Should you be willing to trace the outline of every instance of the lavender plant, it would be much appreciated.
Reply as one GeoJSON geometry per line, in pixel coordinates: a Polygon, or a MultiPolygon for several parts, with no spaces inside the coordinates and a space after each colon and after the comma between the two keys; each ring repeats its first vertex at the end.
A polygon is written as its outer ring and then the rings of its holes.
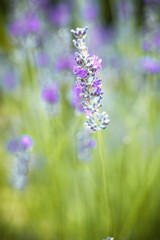
{"type": "Polygon", "coordinates": [[[16,162],[15,166],[13,170],[13,185],[16,189],[23,190],[26,185],[28,178],[29,167],[30,157],[29,153],[34,143],[31,137],[27,135],[23,135],[18,142],[12,141],[12,145],[15,145],[13,146],[12,147],[12,152],[15,152],[16,154],[16,162]]]}
{"type": "Polygon", "coordinates": [[[71,29],[71,31],[76,38],[77,40],[74,39],[73,42],[78,51],[80,51],[75,53],[75,60],[77,64],[74,68],[73,72],[77,77],[76,85],[79,92],[79,97],[81,100],[82,106],[87,118],[86,124],[88,128],[95,132],[98,130],[105,129],[108,124],[109,124],[110,120],[109,121],[108,116],[105,111],[101,113],[99,109],[102,105],[101,101],[103,93],[101,88],[102,84],[101,85],[102,80],[98,77],[99,72],[97,70],[102,68],[101,65],[102,60],[100,59],[96,56],[95,55],[91,56],[89,54],[88,49],[85,42],[86,34],[88,27],[83,27],[85,28],[76,28],[76,30],[71,29]]]}
{"type": "Polygon", "coordinates": [[[47,84],[45,85],[47,86],[44,86],[41,92],[41,96],[42,100],[46,103],[46,109],[49,114],[54,115],[58,113],[59,111],[58,103],[59,97],[59,86],[56,82],[52,82],[47,84]]]}

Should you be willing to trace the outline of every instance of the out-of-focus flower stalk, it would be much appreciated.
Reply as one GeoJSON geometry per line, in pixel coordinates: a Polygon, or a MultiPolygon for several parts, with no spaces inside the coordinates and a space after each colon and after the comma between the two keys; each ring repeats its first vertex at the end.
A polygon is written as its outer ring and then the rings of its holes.
{"type": "Polygon", "coordinates": [[[20,140],[17,142],[18,144],[14,150],[16,154],[16,164],[13,170],[13,184],[14,188],[21,190],[22,190],[25,188],[28,178],[29,166],[30,158],[29,154],[32,147],[34,143],[30,136],[26,135],[23,135],[20,140]]]}

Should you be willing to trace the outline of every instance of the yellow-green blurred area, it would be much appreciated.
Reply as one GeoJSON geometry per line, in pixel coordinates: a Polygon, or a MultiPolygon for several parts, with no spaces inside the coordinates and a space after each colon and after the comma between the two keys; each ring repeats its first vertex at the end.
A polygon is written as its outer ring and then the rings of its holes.
{"type": "Polygon", "coordinates": [[[160,36],[159,14],[160,6],[159,1],[117,1],[95,1],[91,0],[83,1],[62,1],[40,0],[16,1],[3,0],[0,4],[0,240],[103,240],[110,236],[117,240],[160,240],[160,217],[159,213],[160,203],[160,191],[159,187],[160,175],[160,36]],[[81,154],[84,158],[80,160],[79,149],[80,145],[78,137],[84,126],[85,114],[78,111],[74,105],[72,88],[77,78],[73,73],[75,48],[72,42],[73,37],[69,29],[80,27],[84,27],[88,26],[86,41],[91,55],[98,55],[102,62],[102,70],[99,69],[103,92],[102,110],[107,112],[111,121],[106,129],[91,135],[96,141],[96,145],[86,157],[85,149],[81,148],[81,154]],[[7,144],[10,139],[19,138],[23,135],[28,135],[33,139],[34,145],[29,154],[27,180],[23,189],[16,189],[14,185],[13,172],[18,154],[8,149],[7,144]],[[49,81],[58,84],[59,94],[58,100],[51,115],[51,108],[42,100],[42,89],[49,81]],[[29,25],[26,15],[30,17],[29,25]]]}

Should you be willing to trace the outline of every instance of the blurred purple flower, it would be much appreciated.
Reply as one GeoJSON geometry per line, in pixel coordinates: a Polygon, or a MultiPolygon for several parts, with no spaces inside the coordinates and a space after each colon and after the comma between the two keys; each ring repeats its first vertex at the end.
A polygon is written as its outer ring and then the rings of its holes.
{"type": "Polygon", "coordinates": [[[14,22],[10,24],[10,32],[13,36],[17,37],[21,36],[22,37],[26,37],[30,34],[35,34],[39,32],[41,30],[42,24],[39,18],[34,14],[25,14],[21,19],[17,20],[14,22]]]}
{"type": "Polygon", "coordinates": [[[13,36],[17,37],[20,36],[24,36],[22,37],[26,36],[26,28],[22,26],[24,26],[23,22],[22,24],[22,19],[21,21],[16,20],[16,21],[10,24],[10,32],[13,36]]]}
{"type": "Polygon", "coordinates": [[[61,58],[57,59],[55,66],[55,67],[58,71],[71,70],[73,66],[74,60],[73,62],[73,57],[71,56],[69,56],[65,58],[61,58]]]}
{"type": "Polygon", "coordinates": [[[160,72],[160,63],[149,57],[145,57],[142,61],[142,66],[144,70],[148,73],[152,74],[156,74],[160,72]]]}
{"type": "Polygon", "coordinates": [[[26,26],[29,33],[35,33],[39,32],[42,26],[42,24],[39,18],[34,14],[29,14],[27,15],[26,16],[26,20],[25,18],[26,24],[26,26]]]}
{"type": "Polygon", "coordinates": [[[39,67],[47,67],[49,65],[50,61],[49,56],[44,52],[39,52],[37,58],[37,63],[39,67]]]}
{"type": "Polygon", "coordinates": [[[98,5],[96,3],[92,2],[91,2],[87,4],[86,5],[84,9],[83,14],[86,20],[89,21],[95,21],[97,19],[99,12],[98,5]]]}
{"type": "Polygon", "coordinates": [[[58,94],[59,87],[57,83],[52,83],[44,87],[41,93],[42,99],[46,102],[50,104],[54,104],[58,102],[59,96],[59,92],[58,94]]]}
{"type": "Polygon", "coordinates": [[[69,23],[70,19],[70,15],[71,15],[68,5],[64,3],[60,3],[56,5],[55,8],[49,9],[48,12],[49,15],[51,20],[55,26],[60,27],[66,26],[69,23]]]}
{"type": "Polygon", "coordinates": [[[145,51],[149,51],[150,50],[152,46],[151,42],[147,41],[148,40],[144,40],[142,43],[142,49],[145,51]]]}
{"type": "Polygon", "coordinates": [[[32,139],[29,135],[24,135],[17,141],[18,145],[17,149],[14,148],[15,151],[12,153],[18,152],[18,153],[15,160],[16,160],[15,165],[12,171],[13,185],[16,189],[23,190],[26,185],[28,178],[29,167],[30,157],[30,151],[34,144],[33,140],[32,139]]]}
{"type": "Polygon", "coordinates": [[[88,145],[90,148],[95,148],[96,146],[96,140],[92,139],[91,139],[88,145]]]}
{"type": "Polygon", "coordinates": [[[160,31],[157,33],[156,34],[153,39],[154,44],[156,48],[160,48],[160,31]]]}
{"type": "Polygon", "coordinates": [[[10,70],[6,70],[2,78],[2,86],[4,90],[11,91],[15,89],[17,87],[18,83],[17,77],[14,71],[10,70]]]}
{"type": "Polygon", "coordinates": [[[32,139],[29,135],[23,135],[20,139],[19,143],[20,145],[20,149],[23,150],[30,150],[34,144],[34,143],[32,139]]]}
{"type": "Polygon", "coordinates": [[[8,140],[7,144],[6,145],[7,152],[12,154],[17,152],[18,150],[19,152],[19,140],[15,138],[8,140]]]}

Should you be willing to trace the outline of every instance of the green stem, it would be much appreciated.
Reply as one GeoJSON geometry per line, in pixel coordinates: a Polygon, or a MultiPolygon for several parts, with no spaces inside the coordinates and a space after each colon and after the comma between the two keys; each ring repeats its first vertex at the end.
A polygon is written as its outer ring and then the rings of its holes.
{"type": "Polygon", "coordinates": [[[113,234],[113,216],[112,212],[111,201],[109,187],[109,180],[107,172],[105,157],[104,150],[103,141],[101,133],[101,131],[98,131],[98,137],[99,149],[101,161],[102,171],[103,182],[104,198],[104,202],[106,209],[107,212],[107,204],[109,209],[110,215],[109,213],[110,218],[111,228],[111,233],[109,234],[113,234]]]}

